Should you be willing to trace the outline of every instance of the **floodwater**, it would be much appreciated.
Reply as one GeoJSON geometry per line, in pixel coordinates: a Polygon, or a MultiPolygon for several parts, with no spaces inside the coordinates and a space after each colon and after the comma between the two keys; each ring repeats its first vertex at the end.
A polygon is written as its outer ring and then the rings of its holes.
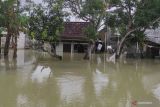
{"type": "Polygon", "coordinates": [[[71,57],[69,53],[64,55],[62,62],[54,58],[50,57],[47,53],[37,52],[29,50],[19,50],[17,60],[13,60],[10,57],[8,60],[0,59],[0,107],[160,107],[160,60],[124,60],[116,62],[107,62],[104,54],[98,55],[93,55],[91,61],[87,61],[83,60],[83,54],[75,54],[71,57]]]}

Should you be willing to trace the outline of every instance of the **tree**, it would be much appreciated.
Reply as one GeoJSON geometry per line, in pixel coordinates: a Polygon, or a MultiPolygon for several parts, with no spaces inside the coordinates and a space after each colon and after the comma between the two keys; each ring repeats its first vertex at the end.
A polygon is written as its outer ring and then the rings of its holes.
{"type": "Polygon", "coordinates": [[[61,0],[57,1],[59,0],[47,0],[49,1],[45,0],[47,1],[43,1],[48,4],[47,5],[46,7],[40,4],[36,6],[36,7],[31,14],[29,22],[29,32],[32,37],[33,38],[38,40],[55,41],[56,41],[57,38],[60,34],[61,30],[63,30],[63,18],[62,5],[63,1],[61,0]]]}
{"type": "Polygon", "coordinates": [[[0,2],[0,21],[1,19],[0,24],[0,58],[1,56],[1,42],[2,32],[4,31],[3,26],[2,20],[4,20],[4,17],[2,13],[1,15],[1,11],[2,5],[1,6],[2,2],[1,0],[0,2]]]}
{"type": "Polygon", "coordinates": [[[1,19],[0,24],[0,58],[1,56],[1,42],[2,32],[4,31],[3,27],[3,23],[1,22],[5,19],[4,18],[3,14],[1,14],[2,2],[1,0],[0,2],[0,21],[1,19]]]}
{"type": "Polygon", "coordinates": [[[14,22],[13,22],[12,18],[14,15],[14,11],[13,13],[14,9],[13,7],[14,1],[12,0],[7,0],[9,1],[5,1],[1,2],[1,13],[3,17],[0,18],[4,20],[1,21],[2,26],[6,28],[7,29],[7,33],[5,46],[4,51],[4,56],[7,56],[8,54],[8,52],[10,41],[12,29],[12,28],[11,24],[12,26],[14,22]]]}
{"type": "Polygon", "coordinates": [[[61,5],[62,5],[62,1],[61,4],[58,4],[60,2],[56,1],[58,2],[56,5],[55,2],[56,2],[55,0],[53,4],[48,3],[50,1],[47,1],[48,4],[48,8],[44,7],[40,4],[37,6],[36,7],[31,14],[29,22],[29,32],[32,37],[33,38],[37,40],[55,41],[57,40],[57,38],[60,34],[60,33],[63,29],[63,14],[61,5]]]}
{"type": "MultiPolygon", "coordinates": [[[[90,26],[86,29],[86,33],[88,37],[88,40],[90,40],[90,43],[93,43],[89,45],[88,50],[94,51],[93,50],[94,48],[93,47],[95,39],[97,39],[98,35],[99,32],[98,32],[104,25],[106,13],[106,8],[108,5],[107,1],[105,0],[68,0],[66,1],[69,6],[69,7],[71,11],[76,17],[81,19],[87,22],[90,22],[90,26]],[[93,49],[90,49],[91,48],[93,49]]],[[[85,59],[89,59],[89,53],[91,52],[87,52],[85,56],[85,59]]]]}
{"type": "MultiPolygon", "coordinates": [[[[6,34],[6,39],[4,51],[4,56],[6,57],[8,56],[9,48],[10,43],[12,47],[14,52],[13,54],[13,58],[16,58],[17,56],[17,38],[19,34],[20,31],[26,33],[28,28],[28,21],[29,19],[27,15],[22,12],[25,12],[26,8],[25,8],[20,6],[20,1],[18,0],[5,0],[3,1],[4,2],[0,1],[0,27],[4,27],[2,28],[6,29],[7,35],[6,34]]],[[[30,8],[27,8],[28,9],[30,9],[31,12],[31,9],[30,8]]]]}
{"type": "Polygon", "coordinates": [[[110,15],[107,22],[108,25],[113,28],[117,28],[120,34],[120,40],[117,46],[116,53],[117,59],[121,55],[123,47],[130,38],[137,38],[137,41],[139,41],[142,43],[144,40],[145,34],[145,30],[148,29],[153,29],[159,26],[160,16],[160,9],[159,4],[160,6],[160,1],[158,0],[110,0],[109,5],[110,3],[110,8],[115,8],[114,11],[110,12],[110,15]]]}
{"type": "Polygon", "coordinates": [[[1,26],[0,28],[0,58],[1,56],[1,37],[3,36],[2,33],[4,30],[1,26]]]}
{"type": "Polygon", "coordinates": [[[16,45],[17,40],[17,36],[19,33],[19,24],[18,15],[19,13],[17,11],[17,7],[19,2],[15,0],[8,0],[1,2],[0,6],[1,10],[0,8],[1,14],[1,26],[6,29],[7,29],[6,42],[5,41],[4,56],[6,57],[8,56],[9,48],[11,38],[12,36],[12,42],[14,49],[14,57],[16,57],[15,52],[16,54],[16,49],[17,43],[16,45]]]}
{"type": "Polygon", "coordinates": [[[56,42],[58,39],[58,37],[61,33],[63,29],[63,20],[64,14],[62,10],[63,8],[63,0],[45,0],[47,1],[43,1],[48,4],[47,5],[46,7],[40,4],[36,6],[36,7],[31,14],[29,21],[29,35],[33,38],[39,41],[41,41],[56,42]]]}

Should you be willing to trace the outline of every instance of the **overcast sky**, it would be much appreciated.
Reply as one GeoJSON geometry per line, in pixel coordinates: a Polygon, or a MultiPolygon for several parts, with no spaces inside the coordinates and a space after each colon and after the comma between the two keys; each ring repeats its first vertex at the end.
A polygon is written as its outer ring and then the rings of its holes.
{"type": "MultiPolygon", "coordinates": [[[[84,21],[77,18],[72,15],[71,17],[70,15],[70,19],[69,17],[70,21],[75,22],[80,22],[84,21]]],[[[35,1],[33,2],[37,4],[42,3],[42,0],[32,0],[30,1],[35,1]]],[[[20,0],[22,5],[25,5],[26,0],[20,0]]],[[[64,10],[67,11],[69,11],[69,9],[64,10]]]]}
{"type": "MultiPolygon", "coordinates": [[[[35,1],[33,2],[37,4],[42,3],[42,0],[32,0],[30,1],[35,1]]],[[[24,4],[25,6],[25,4],[27,0],[20,0],[21,2],[22,7],[24,4]]],[[[28,1],[29,1],[30,0],[28,0],[28,1]]]]}
{"type": "MultiPolygon", "coordinates": [[[[33,1],[38,4],[38,3],[42,3],[42,0],[30,0],[33,1]]],[[[24,2],[28,0],[19,0],[23,3],[26,3],[24,2]]]]}

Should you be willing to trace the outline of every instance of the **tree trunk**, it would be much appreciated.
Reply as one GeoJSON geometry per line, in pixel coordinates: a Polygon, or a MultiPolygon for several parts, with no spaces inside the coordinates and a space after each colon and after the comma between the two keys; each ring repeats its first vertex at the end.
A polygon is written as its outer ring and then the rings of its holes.
{"type": "Polygon", "coordinates": [[[91,48],[89,45],[87,48],[87,50],[83,59],[88,60],[90,59],[90,54],[89,56],[91,48]]]}
{"type": "Polygon", "coordinates": [[[91,41],[88,46],[87,50],[83,59],[85,60],[89,60],[91,56],[91,54],[93,51],[95,46],[93,41],[91,41]]]}
{"type": "Polygon", "coordinates": [[[140,48],[140,58],[144,59],[142,58],[144,58],[143,49],[143,45],[140,44],[139,46],[140,48]]]}
{"type": "Polygon", "coordinates": [[[139,28],[137,28],[135,29],[129,30],[125,35],[120,41],[117,46],[116,55],[116,59],[120,58],[121,53],[123,48],[124,43],[127,37],[133,32],[139,28]]]}
{"type": "Polygon", "coordinates": [[[13,57],[14,59],[17,58],[17,36],[13,38],[16,40],[14,40],[15,42],[13,44],[13,51],[14,49],[13,57]]]}
{"type": "Polygon", "coordinates": [[[1,56],[1,35],[0,37],[0,58],[1,56]]]}
{"type": "Polygon", "coordinates": [[[116,52],[116,59],[120,58],[121,53],[122,51],[123,45],[125,41],[126,37],[123,37],[119,43],[118,44],[116,52]]]}
{"type": "Polygon", "coordinates": [[[8,57],[9,49],[10,41],[11,37],[11,33],[10,35],[9,31],[6,37],[6,40],[4,50],[4,57],[8,57]]]}
{"type": "Polygon", "coordinates": [[[47,44],[50,46],[47,50],[47,51],[51,56],[56,58],[60,60],[62,60],[62,56],[56,54],[56,44],[52,44],[51,43],[47,44]]]}
{"type": "Polygon", "coordinates": [[[54,44],[54,47],[52,44],[51,48],[53,49],[51,49],[54,57],[59,58],[57,59],[62,60],[62,56],[56,54],[56,44],[54,44]]]}

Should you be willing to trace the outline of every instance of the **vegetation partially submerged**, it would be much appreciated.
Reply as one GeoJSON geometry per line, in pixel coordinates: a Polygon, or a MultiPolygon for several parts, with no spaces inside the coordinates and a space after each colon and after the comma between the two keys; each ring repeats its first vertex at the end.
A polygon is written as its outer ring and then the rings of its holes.
{"type": "MultiPolygon", "coordinates": [[[[145,33],[146,29],[154,29],[159,27],[160,17],[160,0],[91,0],[93,1],[87,0],[43,0],[43,4],[35,4],[30,1],[26,3],[31,4],[21,8],[19,0],[6,0],[4,1],[0,1],[0,33],[2,36],[2,31],[6,30],[7,34],[6,37],[6,41],[4,51],[4,56],[8,56],[9,46],[11,39],[14,50],[14,53],[13,57],[16,57],[17,43],[17,37],[20,31],[27,31],[27,33],[31,38],[41,42],[47,41],[51,44],[57,42],[58,38],[63,30],[63,24],[65,20],[66,15],[70,16],[71,15],[82,20],[86,22],[90,22],[90,26],[86,28],[85,32],[91,44],[88,47],[85,57],[85,59],[89,59],[89,54],[94,50],[93,45],[98,37],[100,29],[111,29],[119,34],[119,42],[117,43],[115,52],[116,54],[116,58],[119,58],[124,48],[128,46],[133,43],[134,44],[138,42],[141,54],[144,46],[145,37],[145,33]],[[22,14],[27,11],[27,15],[22,14]],[[63,10],[69,10],[68,12],[63,10]]],[[[52,52],[55,53],[55,51],[52,52]]]]}

